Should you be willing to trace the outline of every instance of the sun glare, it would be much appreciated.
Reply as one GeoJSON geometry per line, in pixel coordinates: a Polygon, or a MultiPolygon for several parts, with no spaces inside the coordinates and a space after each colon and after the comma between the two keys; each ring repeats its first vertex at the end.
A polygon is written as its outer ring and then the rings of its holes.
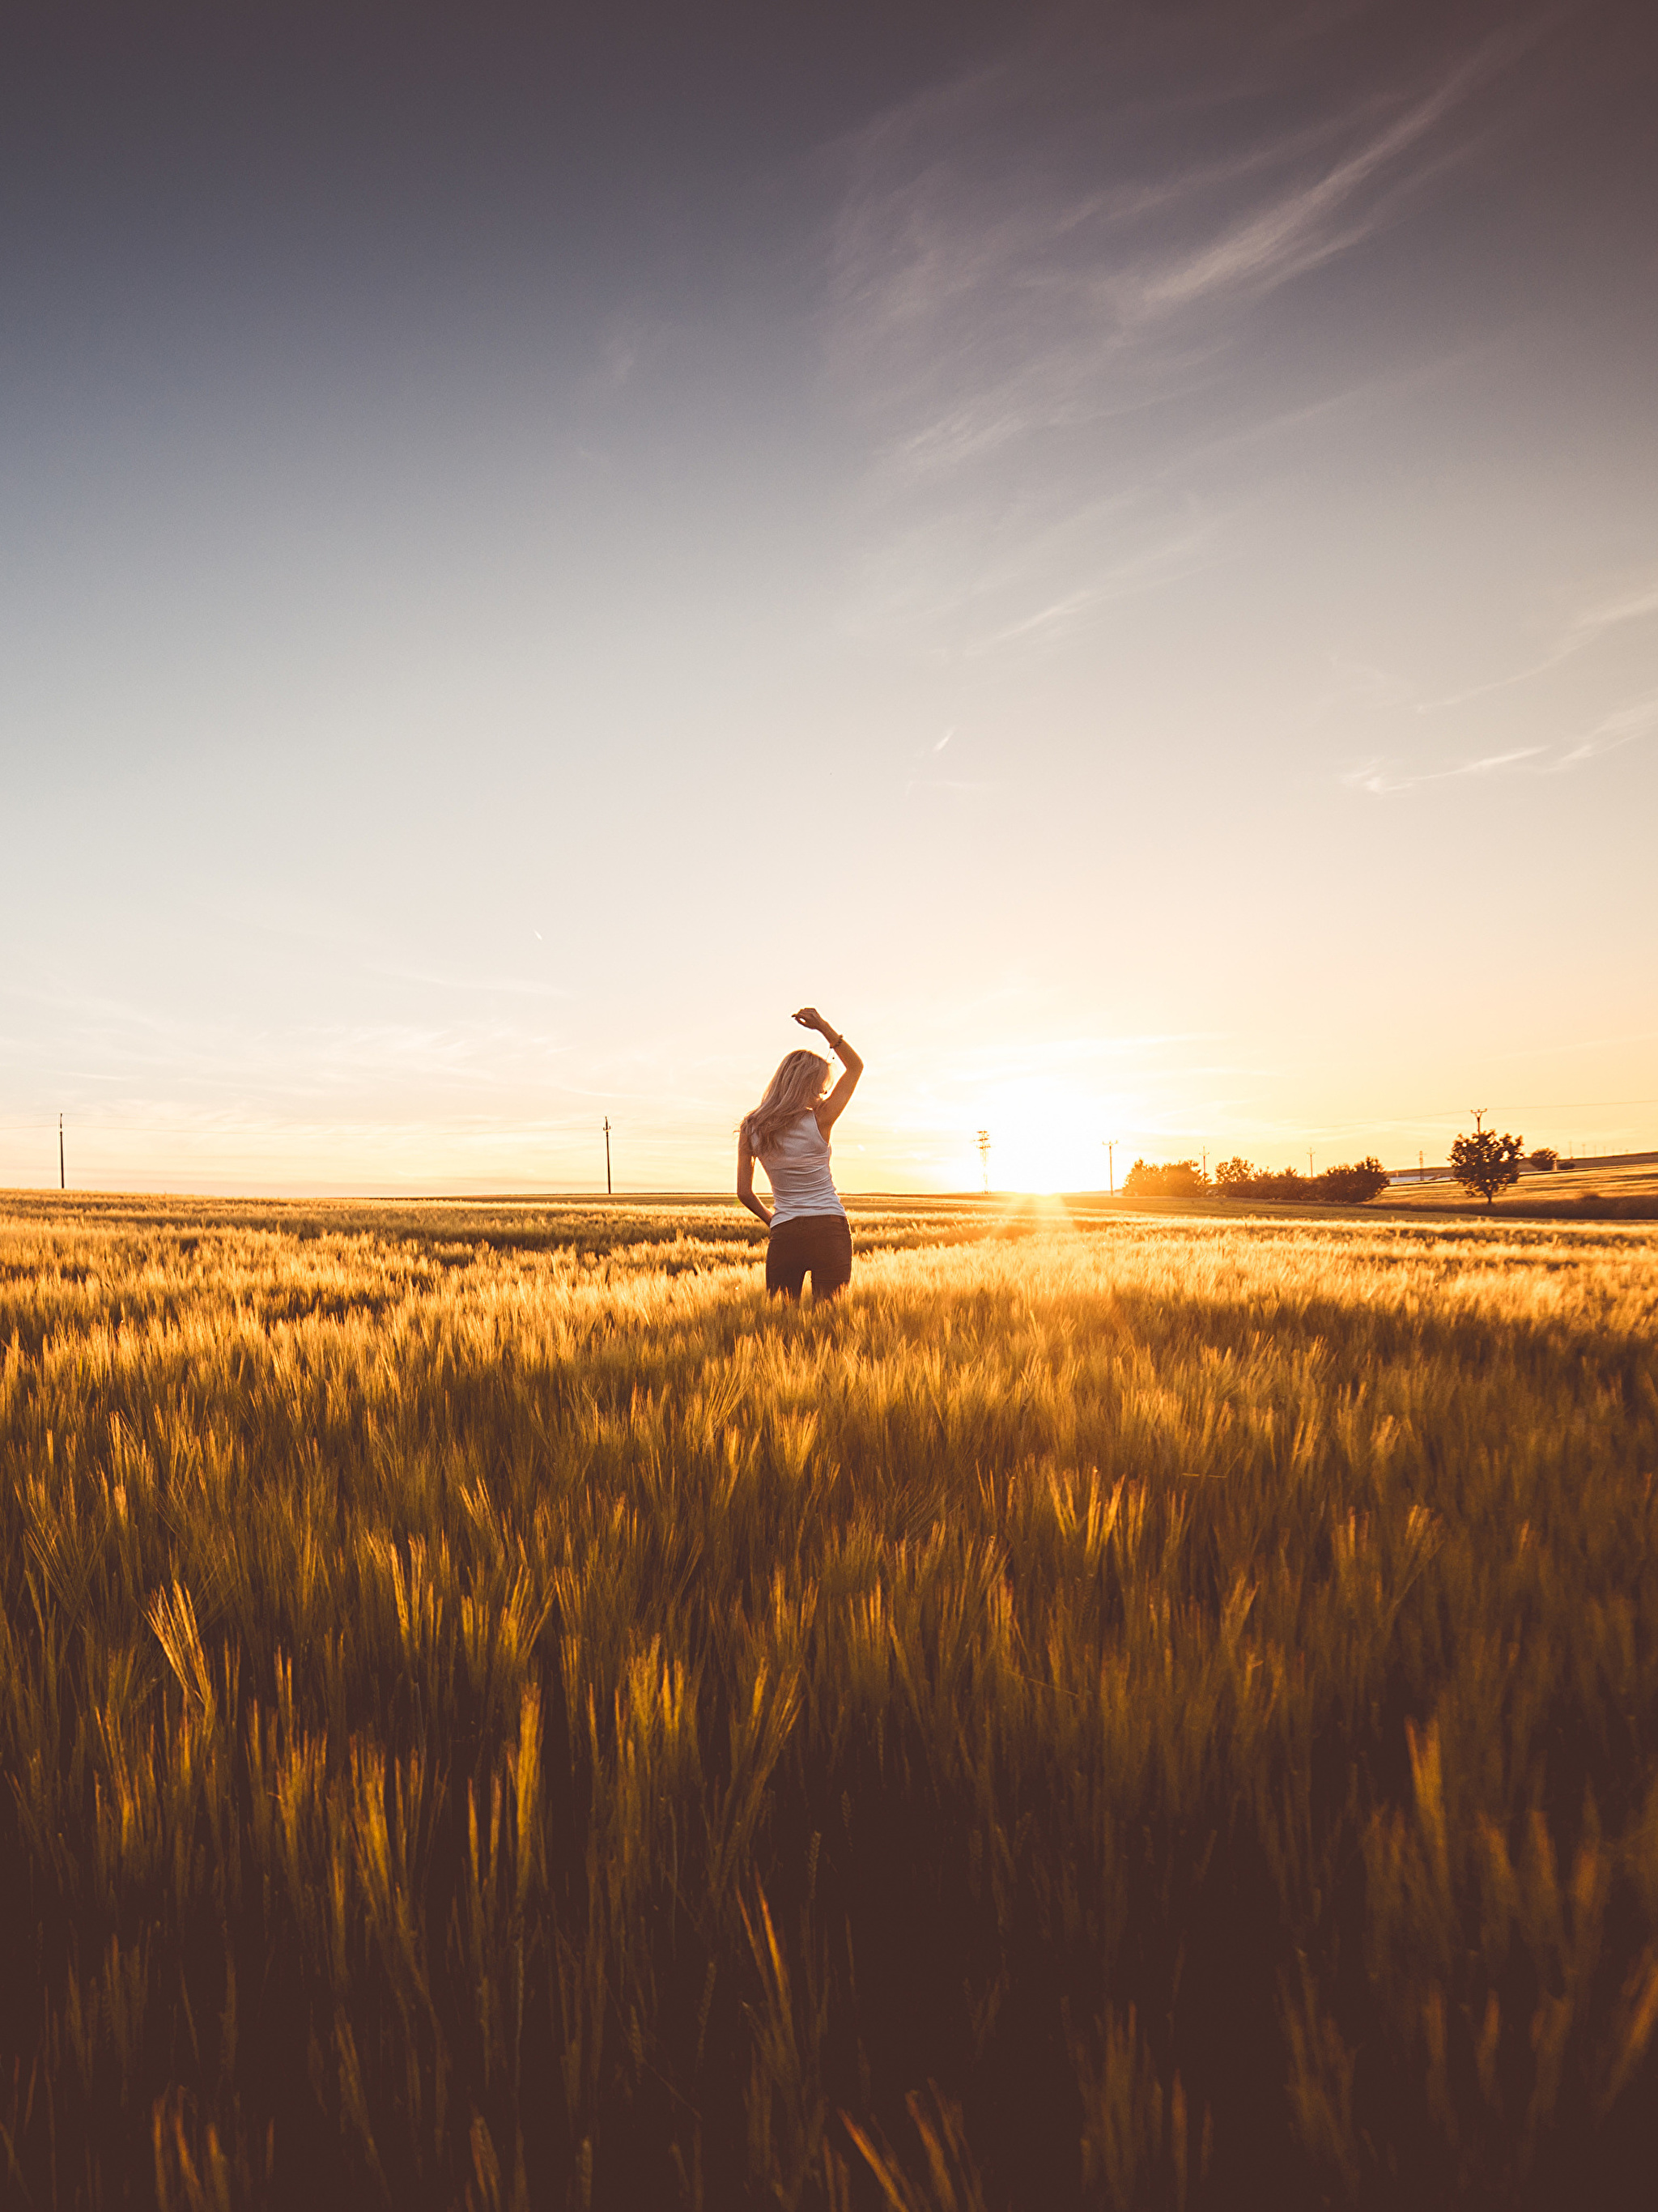
{"type": "Polygon", "coordinates": [[[1036,1194],[1104,1188],[1108,1179],[1102,1104],[1053,1090],[1021,1087],[1006,1091],[987,1110],[987,1126],[991,1142],[988,1164],[991,1188],[1036,1194]]]}

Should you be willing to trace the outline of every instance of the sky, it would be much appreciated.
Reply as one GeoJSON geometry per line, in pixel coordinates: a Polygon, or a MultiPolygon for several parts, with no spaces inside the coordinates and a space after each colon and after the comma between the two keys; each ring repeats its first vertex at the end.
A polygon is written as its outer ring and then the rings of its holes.
{"type": "Polygon", "coordinates": [[[597,7],[24,4],[0,33],[0,1186],[56,1182],[59,1114],[71,1188],[219,1191],[519,1191],[602,1188],[607,1116],[618,1190],[728,1186],[736,1126],[815,1003],[868,1063],[835,1146],[843,1188],[970,1188],[984,1128],[998,1184],[1093,1188],[1145,1158],[1441,1160],[1472,1111],[1564,1152],[1658,1148],[1654,825],[1658,819],[1658,51],[1633,0],[1533,7],[1236,0],[597,7]]]}

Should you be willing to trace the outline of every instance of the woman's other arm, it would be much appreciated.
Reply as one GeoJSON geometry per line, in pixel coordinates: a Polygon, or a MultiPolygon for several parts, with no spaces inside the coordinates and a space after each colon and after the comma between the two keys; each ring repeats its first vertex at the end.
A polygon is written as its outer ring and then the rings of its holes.
{"type": "Polygon", "coordinates": [[[856,1051],[813,1007],[805,1007],[795,1014],[794,1020],[821,1033],[842,1063],[843,1072],[829,1092],[815,1110],[819,1128],[825,1135],[847,1104],[864,1070],[864,1062],[856,1051]]]}
{"type": "Polygon", "coordinates": [[[754,1191],[754,1158],[746,1138],[739,1135],[737,1182],[737,1194],[742,1204],[759,1218],[768,1230],[770,1225],[770,1216],[762,1202],[754,1191]]]}

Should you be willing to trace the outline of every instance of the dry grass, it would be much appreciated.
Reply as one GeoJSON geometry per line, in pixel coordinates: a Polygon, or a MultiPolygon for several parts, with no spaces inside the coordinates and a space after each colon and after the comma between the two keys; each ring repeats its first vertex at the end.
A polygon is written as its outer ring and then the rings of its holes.
{"type": "MultiPolygon", "coordinates": [[[[1556,1171],[1545,1174],[1527,1172],[1493,1206],[1494,1214],[1508,1218],[1584,1218],[1658,1219],[1658,1164],[1651,1162],[1586,1168],[1564,1159],[1556,1171]]],[[[1376,1210],[1484,1211],[1483,1202],[1448,1182],[1395,1186],[1373,1203],[1376,1210]]]]}
{"type": "Polygon", "coordinates": [[[0,2148],[18,2204],[999,2207],[1610,2203],[1653,2156],[1658,1991],[1658,1370],[1652,1234],[1629,1230],[1204,1221],[961,1205],[861,1210],[854,1293],[828,1311],[767,1310],[753,1241],[729,1206],[270,1207],[14,1200],[0,1235],[0,1431],[5,1452],[0,1737],[11,1786],[0,1812],[0,2148]]]}

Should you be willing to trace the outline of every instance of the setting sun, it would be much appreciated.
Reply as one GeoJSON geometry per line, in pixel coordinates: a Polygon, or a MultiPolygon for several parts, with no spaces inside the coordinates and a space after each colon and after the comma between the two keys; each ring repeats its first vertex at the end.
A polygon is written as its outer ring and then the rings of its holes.
{"type": "Polygon", "coordinates": [[[1104,1139],[1109,1132],[1107,1104],[1034,1080],[1000,1086],[985,1108],[985,1126],[990,1139],[988,1176],[991,1188],[1038,1194],[1106,1188],[1108,1168],[1104,1139]]]}

